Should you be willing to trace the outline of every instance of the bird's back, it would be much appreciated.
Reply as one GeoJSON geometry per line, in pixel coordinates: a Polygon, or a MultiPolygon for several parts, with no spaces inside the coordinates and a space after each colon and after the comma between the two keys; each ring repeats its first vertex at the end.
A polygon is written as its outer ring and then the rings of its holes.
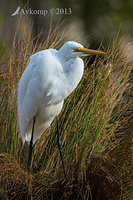
{"type": "Polygon", "coordinates": [[[34,139],[34,143],[41,135],[50,125],[56,115],[58,115],[61,110],[63,103],[62,101],[55,105],[49,105],[48,103],[50,100],[50,96],[47,95],[52,84],[53,80],[56,80],[56,77],[61,69],[62,71],[61,66],[55,58],[55,56],[56,50],[45,50],[37,53],[31,56],[31,59],[21,78],[19,82],[18,93],[18,104],[19,120],[21,136],[23,141],[30,141],[33,121],[33,118],[35,115],[36,119],[35,128],[34,139]]]}

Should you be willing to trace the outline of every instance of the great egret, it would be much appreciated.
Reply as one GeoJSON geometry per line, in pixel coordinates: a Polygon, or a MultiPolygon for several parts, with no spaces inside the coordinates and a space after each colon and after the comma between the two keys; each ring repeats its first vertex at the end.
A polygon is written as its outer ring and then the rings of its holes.
{"type": "MultiPolygon", "coordinates": [[[[80,57],[84,56],[88,56],[89,54],[98,55],[105,55],[106,53],[99,51],[91,50],[84,48],[81,44],[71,41],[67,41],[58,51],[54,49],[50,49],[44,50],[34,54],[30,57],[30,61],[21,78],[18,85],[18,105],[19,121],[21,137],[24,143],[26,141],[30,143],[29,155],[28,164],[28,171],[30,171],[31,160],[32,156],[33,145],[37,140],[44,132],[50,125],[56,116],[58,116],[62,109],[64,100],[72,93],[79,83],[83,75],[84,69],[84,62],[80,57]]],[[[58,117],[57,118],[57,142],[59,150],[64,171],[65,175],[66,173],[61,147],[60,135],[58,117]]]]}

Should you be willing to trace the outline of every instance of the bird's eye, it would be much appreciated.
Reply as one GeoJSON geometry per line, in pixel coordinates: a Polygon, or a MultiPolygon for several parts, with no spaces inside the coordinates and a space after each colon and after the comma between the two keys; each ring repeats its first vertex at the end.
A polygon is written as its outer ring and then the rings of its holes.
{"type": "Polygon", "coordinates": [[[74,52],[80,52],[80,48],[77,47],[72,49],[74,49],[74,52]]]}
{"type": "Polygon", "coordinates": [[[77,47],[72,49],[74,49],[74,52],[82,52],[82,49],[84,48],[77,47]]]}

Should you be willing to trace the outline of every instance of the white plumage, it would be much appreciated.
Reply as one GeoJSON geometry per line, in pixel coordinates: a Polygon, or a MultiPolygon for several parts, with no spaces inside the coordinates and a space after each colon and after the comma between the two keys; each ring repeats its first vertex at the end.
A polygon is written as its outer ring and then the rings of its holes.
{"type": "Polygon", "coordinates": [[[19,82],[18,93],[18,104],[19,120],[21,136],[23,142],[27,141],[29,142],[31,138],[31,134],[33,122],[33,117],[36,116],[36,120],[33,140],[34,144],[36,141],[49,126],[52,122],[55,116],[59,115],[61,111],[63,105],[64,99],[68,97],[70,93],[74,90],[80,81],[83,75],[84,65],[82,59],[75,57],[74,59],[70,53],[75,54],[80,54],[73,51],[73,47],[81,47],[83,46],[74,42],[67,42],[59,51],[52,49],[41,51],[35,54],[30,57],[30,61],[21,78],[19,82]]]}
{"type": "Polygon", "coordinates": [[[62,46],[58,51],[54,49],[50,49],[41,51],[35,54],[30,57],[30,61],[21,78],[19,82],[18,91],[18,105],[19,121],[21,136],[23,142],[30,142],[34,115],[35,117],[35,126],[34,130],[33,143],[37,142],[36,141],[50,125],[54,119],[61,111],[64,101],[77,86],[81,79],[83,75],[84,69],[84,65],[83,60],[78,57],[87,55],[90,53],[104,55],[104,53],[102,52],[90,50],[85,49],[81,44],[75,42],[69,41],[62,46]]]}

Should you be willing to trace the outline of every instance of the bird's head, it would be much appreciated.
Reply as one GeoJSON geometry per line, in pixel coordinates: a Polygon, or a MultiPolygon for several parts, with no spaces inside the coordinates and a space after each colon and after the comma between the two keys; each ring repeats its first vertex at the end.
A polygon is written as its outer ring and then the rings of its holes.
{"type": "Polygon", "coordinates": [[[106,55],[106,53],[101,51],[98,51],[89,49],[82,47],[84,46],[76,42],[72,41],[69,41],[65,43],[59,50],[59,54],[64,58],[67,60],[72,58],[85,56],[92,55],[106,55]]]}

